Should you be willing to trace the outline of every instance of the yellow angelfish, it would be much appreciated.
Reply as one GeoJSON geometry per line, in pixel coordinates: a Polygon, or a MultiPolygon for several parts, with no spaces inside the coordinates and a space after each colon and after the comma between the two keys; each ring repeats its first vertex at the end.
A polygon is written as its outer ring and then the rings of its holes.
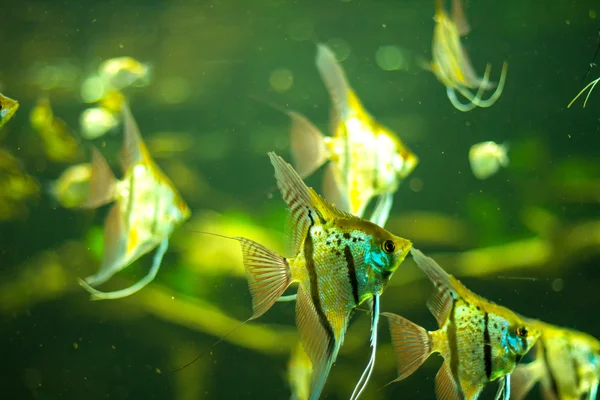
{"type": "Polygon", "coordinates": [[[90,194],[86,207],[97,207],[116,200],[106,219],[104,231],[104,251],[102,263],[98,272],[79,283],[92,294],[92,299],[112,299],[126,297],[136,292],[152,281],[158,272],[163,256],[168,247],[168,238],[175,229],[191,216],[190,210],[174,186],[153,161],[142,139],[137,125],[126,103],[124,103],[122,113],[124,120],[124,144],[121,157],[121,165],[124,172],[123,180],[117,180],[106,161],[97,149],[93,149],[92,172],[90,183],[90,194]],[[108,280],[114,275],[157,246],[151,269],[145,277],[128,288],[112,292],[102,292],[94,288],[108,280]]]}
{"type": "Polygon", "coordinates": [[[410,241],[394,235],[375,224],[336,209],[324,200],[311,188],[307,187],[295,170],[279,156],[271,152],[269,156],[274,167],[277,184],[291,214],[290,248],[294,256],[286,258],[249,239],[241,237],[231,238],[241,242],[244,263],[253,305],[252,320],[262,315],[277,301],[293,282],[299,283],[296,299],[296,322],[301,342],[312,363],[313,371],[310,400],[318,399],[326,383],[329,373],[344,339],[352,311],[365,301],[372,300],[371,340],[372,350],[371,358],[352,395],[353,399],[358,397],[366,385],[374,367],[380,298],[389,280],[405,258],[412,245],[410,241]]]}
{"type": "Polygon", "coordinates": [[[497,305],[473,293],[454,277],[448,274],[432,259],[414,248],[410,250],[416,263],[432,282],[436,290],[434,297],[426,304],[436,319],[440,329],[433,331],[428,331],[406,319],[395,314],[383,313],[389,319],[391,336],[397,359],[399,375],[395,381],[405,379],[418,369],[431,354],[440,353],[445,360],[435,379],[435,391],[438,399],[461,399],[476,400],[486,384],[501,379],[497,400],[503,392],[505,400],[510,399],[510,376],[520,360],[532,347],[540,335],[540,330],[507,308],[497,305]]]}
{"type": "Polygon", "coordinates": [[[517,400],[523,399],[537,382],[541,382],[543,398],[547,400],[555,399],[560,400],[578,400],[584,398],[590,400],[595,400],[600,379],[600,341],[590,335],[574,330],[559,327],[538,321],[530,321],[543,333],[535,347],[535,361],[528,364],[521,364],[516,368],[511,385],[513,394],[512,399],[517,400]]]}
{"type": "Polygon", "coordinates": [[[19,103],[15,100],[12,99],[5,96],[0,93],[0,128],[2,128],[12,117],[15,113],[19,107],[19,103]]]}
{"type": "Polygon", "coordinates": [[[496,84],[489,81],[490,65],[488,64],[483,78],[479,78],[475,73],[467,54],[461,43],[461,36],[467,35],[470,29],[463,13],[462,0],[452,0],[453,13],[452,18],[446,12],[444,6],[445,0],[436,0],[435,25],[432,44],[432,60],[427,68],[431,70],[439,81],[446,86],[447,95],[454,107],[461,111],[466,112],[478,107],[491,107],[498,99],[502,93],[506,79],[507,63],[503,64],[500,80],[494,93],[486,100],[482,99],[484,92],[495,88],[496,84]],[[467,99],[468,103],[464,104],[459,101],[456,95],[456,90],[467,99]],[[478,89],[474,96],[470,89],[478,89]]]}
{"type": "Polygon", "coordinates": [[[42,97],[38,99],[37,103],[30,113],[30,123],[33,129],[37,132],[41,139],[46,156],[52,161],[61,162],[73,162],[79,160],[83,155],[78,142],[75,137],[71,134],[65,122],[61,119],[55,116],[51,106],[50,101],[47,97],[42,97]]]}
{"type": "Polygon", "coordinates": [[[325,137],[304,115],[291,111],[286,112],[292,118],[291,148],[294,165],[302,178],[308,176],[326,162],[331,161],[325,173],[324,196],[338,208],[362,218],[366,208],[372,198],[378,198],[375,208],[370,220],[377,225],[384,226],[393,204],[393,196],[402,181],[411,173],[418,163],[418,158],[391,130],[377,122],[364,108],[357,96],[347,81],[345,74],[331,50],[321,43],[317,48],[316,65],[332,99],[332,137],[325,137]]]}

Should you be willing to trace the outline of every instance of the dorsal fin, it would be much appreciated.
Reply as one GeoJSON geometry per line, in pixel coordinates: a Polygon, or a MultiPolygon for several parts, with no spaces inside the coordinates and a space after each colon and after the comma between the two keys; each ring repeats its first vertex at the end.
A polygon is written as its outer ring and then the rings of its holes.
{"type": "Polygon", "coordinates": [[[413,247],[410,251],[414,260],[420,269],[424,272],[434,285],[436,292],[427,304],[430,311],[436,319],[440,328],[445,323],[452,308],[453,301],[458,297],[453,281],[449,275],[431,258],[426,256],[420,251],[413,247]]]}
{"type": "Polygon", "coordinates": [[[290,212],[291,221],[290,222],[290,250],[297,254],[308,229],[312,225],[317,223],[322,224],[334,217],[343,215],[342,213],[334,208],[323,199],[311,188],[308,188],[290,164],[289,164],[274,152],[268,152],[269,156],[274,167],[277,184],[290,212]]]}
{"type": "Polygon", "coordinates": [[[122,109],[122,116],[124,131],[124,142],[121,154],[121,164],[124,174],[129,168],[129,167],[141,161],[144,155],[145,147],[137,124],[131,112],[127,102],[123,102],[122,109]]]}
{"type": "Polygon", "coordinates": [[[318,44],[317,48],[316,65],[328,91],[332,100],[333,106],[332,117],[338,120],[344,116],[348,107],[348,94],[351,90],[344,72],[341,66],[337,61],[333,52],[325,44],[318,44]]]}
{"type": "Polygon", "coordinates": [[[452,18],[458,31],[461,36],[466,36],[470,31],[470,27],[465,15],[462,0],[452,0],[452,18]]]}

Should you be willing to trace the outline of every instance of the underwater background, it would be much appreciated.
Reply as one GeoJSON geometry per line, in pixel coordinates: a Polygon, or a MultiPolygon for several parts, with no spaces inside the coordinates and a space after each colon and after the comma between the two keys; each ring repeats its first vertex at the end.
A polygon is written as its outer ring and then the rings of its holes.
{"type": "MultiPolygon", "coordinates": [[[[0,70],[1,92],[19,101],[20,109],[0,133],[0,146],[17,158],[38,189],[4,213],[0,225],[0,399],[289,399],[286,365],[296,340],[293,303],[276,304],[266,315],[243,326],[215,347],[209,346],[251,315],[251,304],[238,244],[201,234],[198,230],[250,238],[283,252],[286,214],[266,153],[273,150],[289,160],[289,118],[256,98],[304,113],[324,131],[328,127],[330,99],[314,65],[315,41],[325,42],[335,50],[352,85],[370,113],[397,133],[421,159],[419,165],[398,190],[386,229],[411,241],[475,292],[523,314],[599,336],[600,238],[600,94],[592,93],[587,105],[566,106],[581,88],[599,40],[600,6],[597,1],[467,1],[466,10],[473,31],[463,42],[477,71],[482,72],[489,60],[494,79],[505,59],[509,66],[504,94],[493,107],[462,114],[451,106],[439,81],[420,65],[430,59],[434,6],[432,1],[312,0],[166,1],[19,1],[4,4],[0,26],[3,60],[0,70]],[[192,210],[192,218],[175,232],[155,282],[134,295],[117,301],[92,301],[76,280],[96,271],[102,252],[102,227],[107,207],[96,210],[62,209],[45,189],[71,163],[48,159],[27,117],[41,95],[50,98],[55,113],[77,134],[80,113],[87,107],[80,95],[82,82],[105,59],[127,55],[152,65],[151,83],[127,92],[131,107],[153,158],[174,183],[192,210]],[[467,153],[472,144],[488,140],[509,144],[510,165],[486,181],[477,180],[470,171],[467,153]],[[204,351],[200,360],[174,373],[204,351]]],[[[435,356],[407,380],[381,388],[396,377],[396,366],[385,322],[381,324],[376,370],[363,398],[435,398],[432,381],[442,360],[435,356]]],[[[382,310],[397,313],[433,331],[436,322],[425,306],[433,287],[408,258],[394,275],[382,299],[382,310]]],[[[369,357],[369,317],[357,311],[323,393],[327,399],[347,398],[369,357]]],[[[103,148],[110,164],[116,166],[121,138],[119,129],[96,140],[77,139],[83,152],[78,162],[88,161],[91,143],[103,148]]],[[[115,277],[110,284],[120,288],[144,275],[152,260],[147,255],[115,277]]],[[[320,192],[322,171],[305,180],[320,192]]],[[[593,65],[585,82],[600,76],[600,67],[593,65]]],[[[7,166],[0,166],[0,180],[12,173],[7,166]]],[[[13,189],[3,186],[1,196],[10,196],[13,189]]],[[[494,386],[484,392],[485,399],[494,395],[494,386]]],[[[527,398],[540,398],[536,389],[527,398]]]]}

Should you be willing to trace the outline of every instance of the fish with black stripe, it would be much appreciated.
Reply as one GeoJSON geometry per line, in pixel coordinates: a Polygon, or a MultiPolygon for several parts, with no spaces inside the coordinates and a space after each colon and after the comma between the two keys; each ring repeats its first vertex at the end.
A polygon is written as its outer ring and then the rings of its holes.
{"type": "Polygon", "coordinates": [[[600,341],[585,333],[552,325],[537,320],[529,322],[541,330],[542,334],[533,351],[535,355],[535,360],[527,364],[520,364],[514,372],[511,384],[512,400],[518,400],[523,399],[537,382],[541,382],[542,398],[549,400],[553,399],[562,400],[578,400],[582,399],[595,400],[600,379],[600,341]]]}
{"type": "Polygon", "coordinates": [[[538,329],[507,308],[495,304],[472,292],[453,276],[448,274],[432,259],[414,248],[410,250],[416,263],[425,273],[435,286],[436,292],[427,305],[432,314],[436,317],[440,330],[428,331],[406,319],[395,314],[383,313],[389,320],[392,339],[398,365],[399,375],[395,381],[405,379],[418,369],[431,354],[436,352],[442,355],[444,362],[435,379],[435,390],[438,399],[450,400],[459,399],[477,399],[487,383],[501,379],[496,399],[503,395],[505,400],[510,397],[510,375],[520,360],[534,345],[540,334],[538,329]]]}
{"type": "Polygon", "coordinates": [[[396,236],[375,224],[339,210],[327,203],[311,188],[307,187],[295,170],[279,156],[272,152],[268,154],[274,167],[278,186],[290,212],[291,222],[290,248],[294,257],[286,258],[249,239],[238,237],[231,238],[241,243],[245,268],[253,305],[252,320],[262,315],[276,302],[293,282],[300,283],[296,298],[296,322],[302,344],[311,361],[313,369],[310,400],[318,399],[342,344],[352,311],[366,300],[372,300],[371,342],[373,351],[369,363],[357,385],[353,396],[357,397],[366,385],[374,366],[379,310],[379,298],[392,275],[406,257],[412,244],[409,240],[396,236]]]}

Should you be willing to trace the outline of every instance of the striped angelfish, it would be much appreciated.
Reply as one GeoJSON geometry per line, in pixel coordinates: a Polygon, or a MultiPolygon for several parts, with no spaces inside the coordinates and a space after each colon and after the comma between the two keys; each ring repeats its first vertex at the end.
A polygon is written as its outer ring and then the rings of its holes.
{"type": "Polygon", "coordinates": [[[404,318],[397,315],[385,313],[389,321],[392,340],[398,364],[399,376],[395,381],[404,379],[412,374],[434,352],[440,353],[444,358],[444,362],[435,379],[435,387],[437,398],[446,400],[477,399],[487,383],[500,379],[500,385],[496,398],[502,396],[506,400],[510,398],[510,376],[521,359],[532,347],[540,335],[540,331],[506,308],[495,304],[473,293],[455,278],[446,273],[434,260],[413,248],[411,252],[416,263],[426,274],[436,288],[435,296],[427,303],[429,309],[436,318],[440,329],[433,331],[428,331],[404,318]]]}
{"type": "Polygon", "coordinates": [[[535,360],[528,364],[520,364],[514,372],[511,382],[512,400],[522,400],[537,382],[541,382],[542,398],[546,400],[578,400],[582,399],[595,400],[600,380],[600,341],[594,337],[585,333],[552,325],[538,321],[529,321],[542,331],[542,335],[534,347],[535,360]]]}
{"type": "Polygon", "coordinates": [[[376,332],[379,313],[379,299],[390,278],[405,258],[412,245],[410,241],[394,235],[375,224],[338,210],[326,202],[311,188],[307,187],[293,168],[280,157],[271,152],[270,156],[279,188],[291,214],[290,246],[294,256],[287,259],[251,240],[240,237],[233,238],[241,243],[246,274],[253,303],[253,319],[262,315],[277,301],[292,282],[299,283],[296,299],[296,322],[302,345],[311,361],[313,370],[310,400],[318,399],[342,344],[352,311],[366,300],[372,299],[371,343],[372,347],[371,358],[356,387],[353,397],[357,397],[365,386],[373,369],[376,345],[376,332]]]}

